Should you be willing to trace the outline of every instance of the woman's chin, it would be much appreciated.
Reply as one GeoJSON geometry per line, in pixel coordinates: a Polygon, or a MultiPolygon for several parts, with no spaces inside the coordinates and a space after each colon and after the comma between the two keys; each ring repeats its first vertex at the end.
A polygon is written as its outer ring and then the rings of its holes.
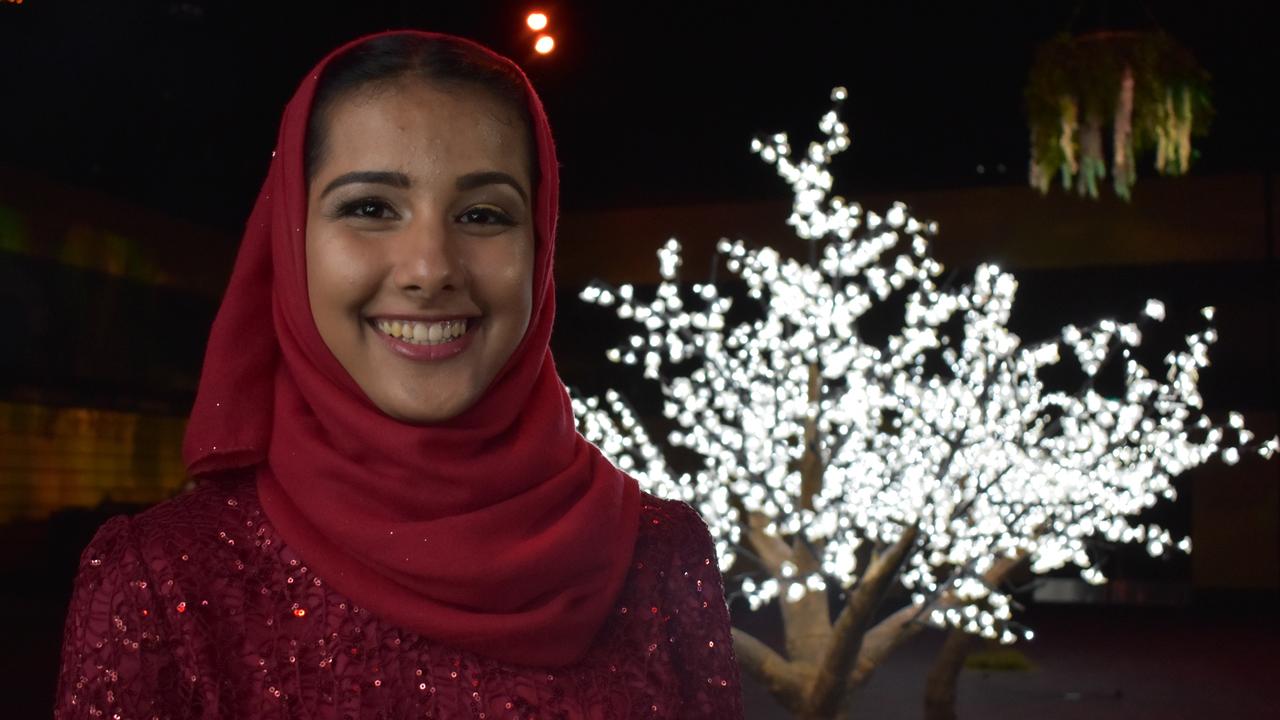
{"type": "Polygon", "coordinates": [[[424,403],[403,399],[386,403],[374,402],[385,414],[404,423],[418,425],[428,425],[446,422],[460,415],[468,409],[473,403],[460,398],[451,398],[441,402],[424,403]]]}

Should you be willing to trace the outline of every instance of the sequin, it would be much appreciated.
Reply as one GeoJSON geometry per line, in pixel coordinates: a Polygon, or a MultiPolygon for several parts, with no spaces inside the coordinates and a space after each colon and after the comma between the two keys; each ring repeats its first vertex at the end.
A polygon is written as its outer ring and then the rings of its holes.
{"type": "Polygon", "coordinates": [[[689,505],[646,497],[631,571],[609,619],[584,659],[553,673],[503,664],[407,632],[354,605],[301,563],[262,514],[252,477],[236,482],[202,486],[133,518],[108,521],[83,555],[93,559],[82,565],[68,617],[55,719],[80,718],[91,704],[137,718],[181,716],[200,683],[222,689],[226,717],[447,718],[635,717],[639,709],[649,718],[741,719],[741,698],[721,580],[707,529],[689,505]],[[147,609],[167,606],[183,616],[181,623],[147,609]],[[438,692],[441,680],[468,690],[462,693],[438,692]],[[198,603],[210,612],[189,612],[186,605],[198,603]],[[342,708],[327,716],[319,707],[342,708]],[[169,648],[188,648],[176,656],[169,648]]]}

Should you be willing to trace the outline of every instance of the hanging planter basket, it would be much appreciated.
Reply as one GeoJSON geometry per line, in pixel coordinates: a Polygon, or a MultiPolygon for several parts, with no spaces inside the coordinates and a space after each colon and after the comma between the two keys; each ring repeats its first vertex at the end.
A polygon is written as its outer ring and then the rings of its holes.
{"type": "Polygon", "coordinates": [[[1185,175],[1193,158],[1192,137],[1205,135],[1212,112],[1209,91],[1209,76],[1188,52],[1162,32],[1105,32],[1076,36],[1062,35],[1039,47],[1026,90],[1031,142],[1030,184],[1042,193],[1047,193],[1056,175],[1064,188],[1097,199],[1101,183],[1110,175],[1115,194],[1128,201],[1136,178],[1136,159],[1154,150],[1154,168],[1163,175],[1185,175]]]}

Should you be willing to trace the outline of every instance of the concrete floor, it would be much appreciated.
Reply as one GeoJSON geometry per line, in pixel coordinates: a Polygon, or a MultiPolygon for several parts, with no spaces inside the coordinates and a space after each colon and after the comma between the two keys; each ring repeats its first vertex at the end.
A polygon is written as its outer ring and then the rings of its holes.
{"type": "MultiPolygon", "coordinates": [[[[1053,720],[1075,718],[1094,720],[1160,720],[1280,718],[1280,625],[1271,607],[1219,601],[1212,606],[1181,609],[1085,606],[1039,606],[1022,617],[1037,633],[1034,641],[1017,646],[1034,667],[1027,671],[963,671],[959,682],[957,712],[960,720],[1053,720]]],[[[881,720],[917,720],[922,717],[923,681],[943,636],[936,633],[918,637],[886,662],[857,695],[848,717],[881,720]]],[[[744,699],[747,720],[779,720],[790,717],[755,681],[744,677],[744,699]]]]}

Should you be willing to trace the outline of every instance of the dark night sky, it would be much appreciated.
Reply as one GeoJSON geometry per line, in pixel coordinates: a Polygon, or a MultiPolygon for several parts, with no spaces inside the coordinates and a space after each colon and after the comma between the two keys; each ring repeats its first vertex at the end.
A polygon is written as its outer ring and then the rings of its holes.
{"type": "Polygon", "coordinates": [[[265,2],[70,0],[26,0],[21,6],[0,1],[0,163],[77,186],[93,187],[231,233],[239,230],[266,169],[281,110],[299,77],[328,49],[363,32],[409,26],[469,35],[524,63],[544,97],[560,145],[565,208],[666,204],[781,196],[786,191],[746,148],[752,134],[782,129],[801,142],[811,137],[831,85],[846,84],[853,92],[846,114],[855,142],[837,169],[845,193],[1024,182],[1027,154],[1021,90],[1036,44],[1067,29],[1163,27],[1191,49],[1213,76],[1217,116],[1196,173],[1270,168],[1275,150],[1273,20],[1260,2],[1091,2],[893,3],[601,2],[265,2]],[[534,6],[548,10],[561,48],[549,58],[530,58],[522,16],[534,6]]]}

